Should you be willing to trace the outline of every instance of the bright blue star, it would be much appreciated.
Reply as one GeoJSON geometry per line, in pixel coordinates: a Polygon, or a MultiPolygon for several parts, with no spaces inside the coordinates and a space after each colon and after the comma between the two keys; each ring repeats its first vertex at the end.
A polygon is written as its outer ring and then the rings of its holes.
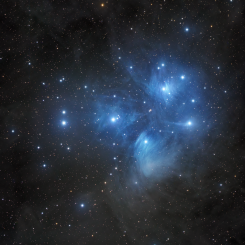
{"type": "Polygon", "coordinates": [[[192,100],[193,104],[195,101],[193,98],[192,100]]]}
{"type": "Polygon", "coordinates": [[[62,125],[66,126],[65,125],[67,124],[66,121],[62,121],[62,125]]]}
{"type": "Polygon", "coordinates": [[[43,167],[46,167],[46,164],[43,164],[43,167]]]}
{"type": "Polygon", "coordinates": [[[66,111],[64,110],[63,109],[62,114],[66,114],[66,111]]]}
{"type": "Polygon", "coordinates": [[[188,32],[189,30],[189,28],[186,28],[185,31],[188,32]]]}
{"type": "Polygon", "coordinates": [[[163,63],[162,66],[165,66],[163,63]]]}
{"type": "Polygon", "coordinates": [[[189,121],[188,124],[189,125],[193,124],[189,121]]]}
{"type": "Polygon", "coordinates": [[[183,75],[182,74],[181,79],[184,79],[186,77],[183,75]]]}
{"type": "Polygon", "coordinates": [[[146,144],[149,142],[146,140],[143,142],[146,144]]]}
{"type": "Polygon", "coordinates": [[[81,207],[84,207],[84,204],[81,204],[81,207]]]}
{"type": "Polygon", "coordinates": [[[114,117],[110,120],[113,122],[115,122],[116,119],[114,117]]]}

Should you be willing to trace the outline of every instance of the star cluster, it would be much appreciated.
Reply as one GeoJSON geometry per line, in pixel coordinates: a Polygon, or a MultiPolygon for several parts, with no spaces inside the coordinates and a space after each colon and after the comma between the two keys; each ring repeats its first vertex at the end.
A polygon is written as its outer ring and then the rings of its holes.
{"type": "Polygon", "coordinates": [[[241,244],[245,243],[244,228],[244,108],[244,7],[241,1],[196,1],[165,1],[112,1],[100,2],[78,1],[58,3],[45,1],[32,4],[23,1],[6,3],[2,16],[2,45],[0,60],[2,68],[1,102],[2,128],[1,148],[2,164],[0,170],[1,178],[2,226],[0,235],[3,244],[156,244],[241,244]]]}

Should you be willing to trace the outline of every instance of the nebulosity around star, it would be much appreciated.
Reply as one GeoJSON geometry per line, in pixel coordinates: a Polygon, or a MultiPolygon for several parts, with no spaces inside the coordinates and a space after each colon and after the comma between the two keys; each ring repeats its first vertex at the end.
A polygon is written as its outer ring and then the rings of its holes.
{"type": "Polygon", "coordinates": [[[126,149],[128,159],[132,154],[134,159],[129,165],[138,170],[140,174],[155,181],[163,178],[166,173],[166,169],[172,168],[173,169],[178,168],[178,162],[176,158],[177,153],[189,143],[189,136],[193,129],[197,129],[200,125],[193,124],[193,117],[195,122],[199,121],[199,116],[195,109],[198,104],[195,99],[189,99],[195,97],[197,93],[201,93],[201,87],[199,91],[191,84],[195,77],[195,73],[182,65],[177,64],[173,65],[166,62],[160,66],[150,67],[150,72],[146,73],[143,81],[138,79],[141,70],[134,66],[134,73],[130,74],[131,78],[131,82],[126,84],[118,90],[109,88],[102,96],[98,95],[99,101],[95,107],[99,108],[95,119],[100,141],[106,133],[109,139],[103,142],[109,146],[115,146],[114,151],[119,152],[126,149]],[[192,75],[188,76],[183,74],[183,70],[192,75]],[[175,71],[180,69],[180,73],[175,71]]]}

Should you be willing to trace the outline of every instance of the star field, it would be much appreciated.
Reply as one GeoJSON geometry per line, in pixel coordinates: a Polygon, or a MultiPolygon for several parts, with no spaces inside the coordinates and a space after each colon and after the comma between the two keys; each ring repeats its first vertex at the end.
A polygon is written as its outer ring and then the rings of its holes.
{"type": "Polygon", "coordinates": [[[0,176],[1,226],[0,239],[2,244],[143,244],[149,245],[178,244],[245,244],[245,236],[244,133],[244,41],[245,7],[243,1],[166,1],[40,1],[32,2],[23,0],[3,3],[2,9],[0,62],[2,70],[1,81],[1,159],[0,176]]]}

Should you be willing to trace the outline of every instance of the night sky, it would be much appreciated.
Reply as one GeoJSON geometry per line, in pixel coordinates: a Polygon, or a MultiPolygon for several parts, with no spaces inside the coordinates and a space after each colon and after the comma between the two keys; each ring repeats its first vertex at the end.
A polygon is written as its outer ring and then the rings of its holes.
{"type": "Polygon", "coordinates": [[[0,99],[1,164],[0,169],[0,244],[39,244],[166,245],[245,244],[245,71],[245,3],[241,0],[141,0],[119,0],[97,1],[59,0],[15,1],[11,0],[1,2],[0,99]]]}

